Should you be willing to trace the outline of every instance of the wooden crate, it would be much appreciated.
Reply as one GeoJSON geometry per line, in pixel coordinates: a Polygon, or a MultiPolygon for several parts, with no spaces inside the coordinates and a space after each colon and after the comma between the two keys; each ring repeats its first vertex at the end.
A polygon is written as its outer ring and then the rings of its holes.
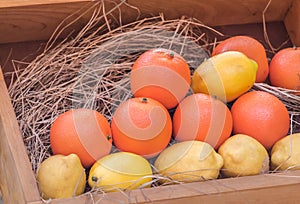
{"type": "MultiPolygon", "coordinates": [[[[221,203],[296,203],[300,201],[300,171],[235,178],[222,179],[211,181],[161,187],[130,191],[127,196],[120,193],[110,193],[102,198],[103,195],[87,195],[74,198],[53,200],[52,203],[91,203],[92,199],[102,199],[101,203],[113,203],[117,200],[127,203],[221,203]]],[[[222,29],[238,29],[249,23],[262,23],[262,14],[268,3],[270,4],[264,16],[268,24],[272,22],[280,22],[283,26],[271,31],[275,38],[287,32],[291,41],[295,45],[300,46],[300,0],[232,0],[228,1],[220,0],[181,0],[167,1],[153,0],[149,1],[139,0],[126,0],[127,3],[140,9],[142,16],[164,14],[166,18],[177,18],[183,15],[192,16],[211,26],[218,26],[222,29]]],[[[38,48],[39,43],[47,40],[61,21],[74,12],[73,18],[80,16],[76,24],[70,27],[71,30],[78,30],[89,20],[89,13],[79,16],[78,10],[94,4],[97,1],[89,0],[0,0],[0,61],[3,72],[11,71],[11,65],[7,59],[16,57],[20,59],[38,48]]],[[[36,204],[43,203],[40,198],[34,173],[32,170],[20,132],[1,69],[0,70],[0,187],[5,203],[25,203],[36,204]]],[[[124,8],[124,14],[126,22],[134,21],[135,16],[124,8]]],[[[113,5],[107,1],[107,7],[113,5]]],[[[114,0],[117,4],[120,0],[114,0]]]]}

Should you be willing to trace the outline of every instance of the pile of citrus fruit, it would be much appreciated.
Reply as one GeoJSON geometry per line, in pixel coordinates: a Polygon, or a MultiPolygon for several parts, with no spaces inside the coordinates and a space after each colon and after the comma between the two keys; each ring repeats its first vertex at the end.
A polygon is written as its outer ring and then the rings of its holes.
{"type": "Polygon", "coordinates": [[[170,183],[174,181],[187,182],[200,181],[225,177],[254,175],[267,172],[271,170],[300,169],[300,133],[289,135],[290,117],[286,106],[276,97],[268,92],[251,90],[255,82],[265,83],[269,77],[271,85],[296,90],[300,90],[300,49],[294,48],[283,49],[275,55],[269,64],[263,45],[254,38],[246,36],[235,36],[222,41],[213,49],[211,57],[202,62],[193,73],[184,58],[174,51],[158,48],[143,53],[134,63],[130,75],[130,85],[133,97],[121,103],[115,111],[110,122],[101,114],[95,110],[83,109],[70,110],[58,116],[52,125],[50,132],[51,149],[54,155],[43,161],[37,172],[37,178],[41,193],[44,198],[61,198],[74,196],[84,193],[87,184],[91,189],[100,188],[104,192],[150,187],[156,174],[160,176],[159,183],[170,183]],[[111,151],[114,145],[118,151],[111,151]]]}

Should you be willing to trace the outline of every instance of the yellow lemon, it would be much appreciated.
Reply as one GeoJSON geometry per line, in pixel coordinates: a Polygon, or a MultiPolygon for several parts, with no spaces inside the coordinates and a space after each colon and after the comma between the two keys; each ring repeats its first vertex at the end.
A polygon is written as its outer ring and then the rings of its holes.
{"type": "Polygon", "coordinates": [[[86,177],[85,170],[82,165],[79,158],[76,154],[71,154],[67,156],[61,155],[57,155],[51,156],[42,162],[37,171],[37,178],[38,184],[41,194],[44,199],[55,198],[66,198],[82,194],[84,192],[86,181],[86,177]]]}
{"type": "Polygon", "coordinates": [[[257,63],[249,58],[241,52],[235,51],[229,51],[216,55],[208,59],[201,63],[199,67],[193,73],[191,86],[192,90],[196,93],[204,93],[216,96],[218,98],[223,101],[228,102],[232,101],[250,89],[253,85],[256,79],[256,74],[258,67],[257,63]]]}
{"type": "Polygon", "coordinates": [[[150,187],[152,179],[152,169],[150,163],[146,159],[141,156],[137,155],[133,153],[125,152],[116,152],[103,157],[96,162],[91,168],[89,173],[88,184],[93,188],[97,187],[101,187],[103,191],[118,191],[118,189],[124,190],[125,189],[135,189],[141,187],[150,187]]]}
{"type": "Polygon", "coordinates": [[[255,175],[269,171],[269,157],[267,152],[263,145],[253,138],[249,136],[242,134],[237,134],[232,136],[223,143],[219,148],[218,153],[223,157],[224,161],[224,165],[222,169],[222,174],[228,177],[239,176],[255,175]]]}
{"type": "Polygon", "coordinates": [[[271,163],[272,169],[281,170],[291,169],[294,170],[300,170],[300,133],[296,133],[287,136],[276,142],[272,148],[271,153],[271,163]]]}
{"type": "MultiPolygon", "coordinates": [[[[185,182],[201,181],[208,179],[215,179],[219,176],[219,171],[223,164],[223,160],[221,156],[207,143],[199,141],[185,141],[174,144],[163,150],[156,160],[154,165],[160,174],[173,180],[185,182]]],[[[166,179],[161,182],[167,182],[168,180],[166,179]]]]}

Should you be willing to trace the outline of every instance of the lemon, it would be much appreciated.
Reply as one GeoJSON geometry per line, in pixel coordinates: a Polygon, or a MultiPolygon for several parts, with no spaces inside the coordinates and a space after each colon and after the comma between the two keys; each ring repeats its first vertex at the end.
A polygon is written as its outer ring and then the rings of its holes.
{"type": "Polygon", "coordinates": [[[146,159],[141,156],[137,155],[133,153],[125,152],[116,152],[103,157],[96,162],[91,168],[89,173],[88,184],[93,188],[97,187],[101,187],[103,191],[115,191],[127,189],[135,189],[141,187],[150,187],[152,179],[152,169],[150,163],[146,159]]]}
{"type": "Polygon", "coordinates": [[[221,100],[227,102],[232,101],[241,95],[249,90],[253,85],[256,79],[256,74],[258,67],[257,63],[249,58],[241,52],[235,51],[228,51],[223,53],[213,56],[201,63],[199,67],[193,73],[191,86],[192,90],[196,93],[204,93],[215,96],[221,100]]]}
{"type": "MultiPolygon", "coordinates": [[[[223,160],[221,156],[207,143],[199,141],[184,141],[172,145],[163,150],[156,160],[154,165],[158,171],[162,176],[167,177],[173,180],[185,182],[201,181],[208,179],[214,179],[218,177],[219,171],[223,164],[223,160]]],[[[168,180],[166,179],[161,182],[168,182],[168,180]]]]}
{"type": "Polygon", "coordinates": [[[51,199],[58,198],[66,198],[82,194],[84,192],[86,181],[86,177],[85,170],[82,165],[79,158],[76,154],[71,154],[67,156],[61,155],[57,155],[51,156],[42,162],[37,171],[37,178],[39,189],[43,198],[46,199],[53,198],[51,199]]]}
{"type": "Polygon", "coordinates": [[[232,136],[223,143],[219,148],[218,153],[223,157],[224,161],[224,165],[222,169],[222,174],[229,177],[236,176],[240,176],[255,175],[269,171],[269,158],[268,153],[262,144],[261,144],[255,139],[249,136],[242,134],[237,134],[232,136]]]}
{"type": "Polygon", "coordinates": [[[300,170],[300,133],[296,133],[287,136],[276,142],[272,148],[271,153],[271,163],[272,169],[281,170],[291,169],[294,170],[300,170]]]}

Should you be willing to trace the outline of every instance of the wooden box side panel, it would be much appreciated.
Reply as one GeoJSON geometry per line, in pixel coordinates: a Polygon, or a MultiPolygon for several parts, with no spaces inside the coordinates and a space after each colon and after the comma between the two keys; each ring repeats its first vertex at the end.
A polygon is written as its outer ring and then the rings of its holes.
{"type": "Polygon", "coordinates": [[[8,7],[0,7],[0,43],[5,43],[20,42],[29,41],[44,40],[49,39],[51,35],[64,19],[66,19],[64,25],[68,24],[73,20],[79,18],[76,23],[70,26],[66,32],[67,33],[73,32],[73,30],[79,30],[88,20],[84,17],[79,17],[83,13],[77,12],[81,8],[85,8],[86,2],[80,1],[76,3],[60,3],[52,5],[50,4],[41,4],[24,6],[8,7]],[[72,14],[74,15],[70,18],[66,18],[72,14]]]}
{"type": "Polygon", "coordinates": [[[51,4],[66,3],[70,3],[83,2],[83,0],[10,0],[8,1],[4,0],[0,0],[0,8],[7,8],[16,7],[29,6],[51,4]]]}
{"type": "MultiPolygon", "coordinates": [[[[293,171],[279,174],[271,174],[233,178],[218,180],[214,180],[203,182],[198,182],[179,185],[180,184],[144,189],[139,189],[122,193],[94,194],[88,194],[69,199],[56,199],[51,202],[54,204],[86,204],[94,202],[97,203],[109,204],[120,203],[145,203],[158,204],[162,203],[166,204],[189,203],[189,204],[208,203],[212,204],[225,203],[234,203],[238,204],[245,203],[252,203],[261,204],[270,203],[274,204],[287,203],[297,203],[300,199],[299,191],[300,183],[300,171],[293,171]]],[[[40,202],[35,202],[33,204],[37,204],[40,202]]]]}
{"type": "Polygon", "coordinates": [[[7,90],[1,69],[0,67],[0,137],[0,159],[1,157],[0,166],[0,188],[2,193],[3,199],[5,203],[26,203],[30,201],[35,201],[40,200],[39,192],[38,191],[36,181],[33,173],[31,170],[31,165],[27,155],[23,141],[20,132],[16,118],[7,90]]]}
{"type": "MultiPolygon", "coordinates": [[[[203,0],[186,0],[166,1],[154,0],[150,1],[128,0],[128,3],[141,9],[141,13],[147,13],[156,15],[159,13],[163,13],[168,18],[178,18],[184,15],[197,18],[205,24],[212,26],[242,24],[262,22],[263,18],[262,17],[263,13],[267,6],[270,0],[232,0],[228,1],[224,0],[209,0],[211,1],[203,0]]],[[[265,13],[266,21],[281,21],[284,19],[285,15],[293,0],[272,0],[265,13]]]]}
{"type": "Polygon", "coordinates": [[[300,46],[300,7],[300,0],[294,0],[288,12],[284,21],[285,23],[286,28],[292,42],[295,46],[300,46]]]}
{"type": "MultiPolygon", "coordinates": [[[[42,2],[39,0],[34,0],[30,6],[28,1],[19,1],[15,0],[10,3],[3,3],[8,1],[3,1],[0,5],[0,43],[16,42],[36,40],[47,40],[56,28],[66,17],[65,25],[77,19],[76,23],[69,27],[66,33],[79,30],[87,22],[92,11],[87,11],[101,1],[83,0],[60,0],[53,4],[54,0],[46,0],[42,2]],[[69,19],[67,17],[73,14],[69,19]]],[[[211,26],[234,24],[240,24],[262,22],[262,14],[267,5],[270,0],[233,0],[229,1],[219,0],[212,0],[208,2],[207,0],[181,0],[169,1],[153,0],[149,1],[135,0],[127,0],[126,3],[121,7],[122,17],[125,23],[135,20],[140,11],[141,16],[158,15],[162,12],[166,18],[179,18],[183,15],[197,18],[204,23],[211,26]],[[133,9],[138,7],[138,11],[133,9]]],[[[272,1],[266,13],[266,21],[282,21],[293,0],[272,0],[272,1]]],[[[106,0],[106,11],[121,2],[125,2],[124,0],[116,0],[110,1],[106,0]]]]}

